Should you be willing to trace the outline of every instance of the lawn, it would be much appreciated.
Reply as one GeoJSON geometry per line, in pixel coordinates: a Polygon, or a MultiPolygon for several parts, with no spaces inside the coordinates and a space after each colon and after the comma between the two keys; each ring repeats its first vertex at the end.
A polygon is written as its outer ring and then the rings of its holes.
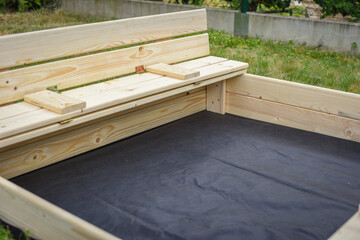
{"type": "MultiPolygon", "coordinates": [[[[336,53],[298,45],[291,42],[277,42],[251,38],[235,37],[218,31],[210,30],[209,34],[211,51],[211,55],[217,56],[249,63],[248,73],[292,81],[351,92],[360,94],[360,55],[356,56],[352,56],[347,53],[336,53]]],[[[37,11],[22,13],[0,13],[0,34],[9,34],[80,24],[109,20],[101,17],[82,17],[78,15],[66,13],[60,10],[51,11],[42,9],[37,11]]]]}

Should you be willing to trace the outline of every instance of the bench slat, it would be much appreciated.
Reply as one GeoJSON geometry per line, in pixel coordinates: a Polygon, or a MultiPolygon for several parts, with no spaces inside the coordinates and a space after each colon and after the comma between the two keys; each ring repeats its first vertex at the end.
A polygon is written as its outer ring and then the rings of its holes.
{"type": "Polygon", "coordinates": [[[108,78],[114,77],[133,72],[135,72],[135,67],[139,65],[148,65],[160,62],[167,63],[174,63],[208,55],[209,51],[208,33],[199,35],[150,44],[86,56],[49,63],[0,73],[0,104],[6,103],[22,99],[24,95],[44,90],[49,87],[57,85],[59,89],[64,89],[108,78]]]}
{"type": "MultiPolygon", "coordinates": [[[[40,109],[0,120],[0,138],[5,138],[23,132],[53,123],[69,118],[81,115],[133,100],[141,98],[157,93],[180,87],[215,77],[233,72],[244,70],[247,68],[248,64],[230,60],[206,66],[198,69],[200,72],[200,76],[189,80],[180,80],[168,77],[147,73],[140,75],[133,75],[115,80],[85,87],[67,91],[62,94],[85,101],[87,105],[83,112],[79,111],[61,115],[42,109],[40,109]],[[85,92],[96,92],[96,89],[102,89],[102,91],[89,95],[85,92]],[[98,86],[110,85],[115,86],[102,88],[98,86]],[[117,82],[124,82],[117,86],[117,82]]],[[[13,106],[4,106],[0,111],[6,111],[13,106]]]]}
{"type": "Polygon", "coordinates": [[[204,9],[197,10],[163,14],[127,19],[65,27],[47,30],[10,35],[0,36],[0,69],[24,64],[52,59],[111,48],[160,39],[198,32],[207,31],[206,10],[204,9]]]}

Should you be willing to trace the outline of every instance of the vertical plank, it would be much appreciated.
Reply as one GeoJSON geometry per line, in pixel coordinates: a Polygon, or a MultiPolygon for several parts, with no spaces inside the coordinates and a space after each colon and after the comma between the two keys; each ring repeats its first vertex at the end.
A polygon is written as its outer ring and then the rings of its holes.
{"type": "Polygon", "coordinates": [[[226,87],[226,80],[220,82],[212,84],[207,86],[207,111],[215,112],[216,113],[225,114],[225,107],[226,87]]]}

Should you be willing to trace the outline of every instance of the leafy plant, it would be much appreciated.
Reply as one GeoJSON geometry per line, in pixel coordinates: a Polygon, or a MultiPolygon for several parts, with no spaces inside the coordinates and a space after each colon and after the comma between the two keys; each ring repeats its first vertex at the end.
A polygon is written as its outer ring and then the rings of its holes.
{"type": "Polygon", "coordinates": [[[38,9],[42,7],[52,7],[58,1],[54,0],[0,0],[0,6],[2,6],[10,10],[22,12],[30,10],[33,10],[38,9]]]}
{"type": "Polygon", "coordinates": [[[349,16],[353,17],[348,20],[351,21],[356,21],[354,22],[360,21],[360,0],[316,0],[314,1],[322,7],[321,13],[322,11],[322,17],[331,16],[333,16],[340,13],[343,16],[349,16]]]}

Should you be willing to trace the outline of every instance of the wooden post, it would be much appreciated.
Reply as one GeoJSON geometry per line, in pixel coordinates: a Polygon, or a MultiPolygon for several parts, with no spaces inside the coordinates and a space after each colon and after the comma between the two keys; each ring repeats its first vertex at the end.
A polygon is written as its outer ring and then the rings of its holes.
{"type": "Polygon", "coordinates": [[[207,86],[207,110],[213,112],[223,114],[225,114],[225,106],[226,86],[226,80],[220,82],[212,84],[207,86]]]}

